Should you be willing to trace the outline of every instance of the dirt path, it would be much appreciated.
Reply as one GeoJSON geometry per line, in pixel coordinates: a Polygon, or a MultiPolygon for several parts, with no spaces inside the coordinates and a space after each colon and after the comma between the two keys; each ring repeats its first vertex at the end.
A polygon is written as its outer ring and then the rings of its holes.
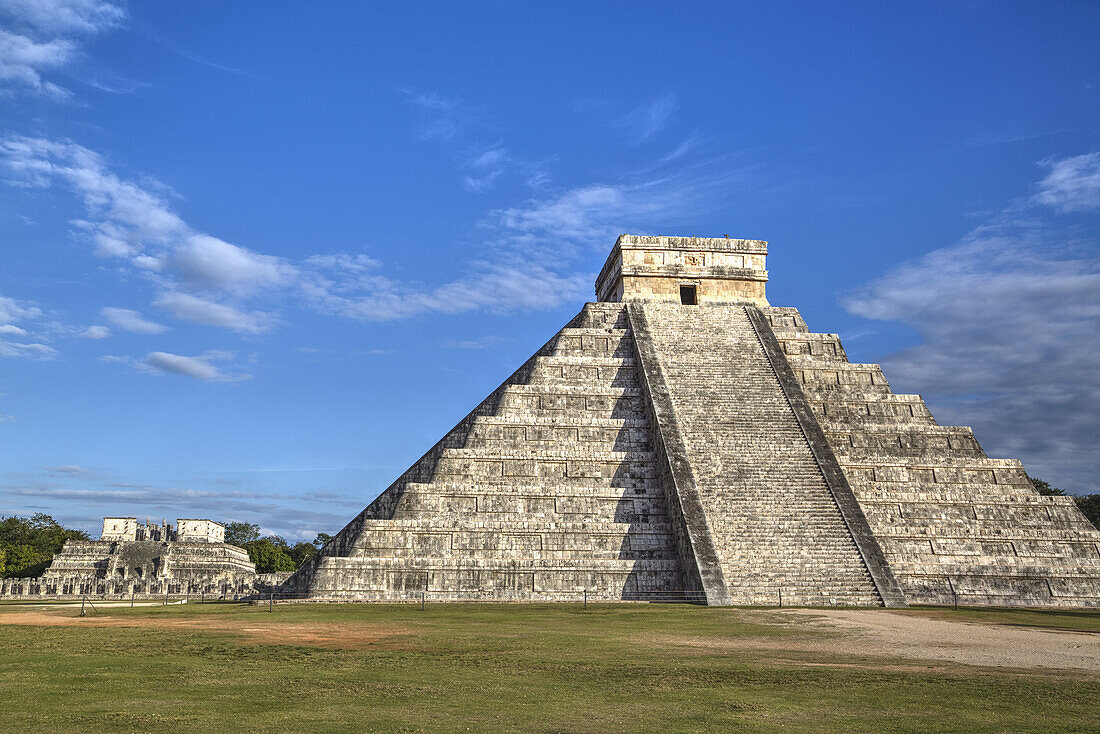
{"type": "Polygon", "coordinates": [[[348,649],[360,649],[379,644],[390,647],[401,644],[398,640],[407,633],[406,629],[389,625],[357,622],[341,623],[288,623],[279,621],[265,622],[252,619],[223,619],[208,617],[181,618],[177,617],[114,617],[96,614],[80,617],[67,609],[65,613],[39,608],[0,611],[0,625],[17,625],[83,627],[122,627],[148,629],[191,629],[226,633],[258,643],[299,645],[348,649]]]}
{"type": "Polygon", "coordinates": [[[1073,669],[1100,672],[1100,635],[1095,634],[944,620],[877,610],[810,610],[792,609],[773,612],[768,615],[772,620],[785,618],[795,624],[840,631],[840,636],[796,643],[799,648],[838,653],[952,662],[970,665],[1013,668],[1073,669]]]}

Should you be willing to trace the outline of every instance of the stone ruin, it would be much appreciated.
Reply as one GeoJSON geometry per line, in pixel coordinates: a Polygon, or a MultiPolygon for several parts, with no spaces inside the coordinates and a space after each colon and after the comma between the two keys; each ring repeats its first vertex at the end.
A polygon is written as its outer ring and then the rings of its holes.
{"type": "Polygon", "coordinates": [[[596,281],[597,303],[587,303],[571,321],[281,586],[285,597],[393,601],[429,595],[432,600],[689,600],[712,604],[905,606],[910,603],[1065,606],[1100,606],[1100,536],[1068,497],[1038,496],[1019,461],[987,457],[969,428],[938,425],[919,395],[894,394],[878,365],[850,363],[837,334],[811,332],[795,308],[770,306],[765,296],[767,245],[764,241],[622,235],[596,281]]]}
{"type": "Polygon", "coordinates": [[[81,596],[116,597],[174,595],[198,595],[218,597],[234,597],[252,593],[257,579],[255,567],[244,549],[224,543],[224,525],[207,519],[178,519],[175,527],[164,521],[159,525],[129,517],[104,517],[100,541],[68,540],[41,576],[36,578],[13,578],[0,580],[0,596],[81,596]]]}

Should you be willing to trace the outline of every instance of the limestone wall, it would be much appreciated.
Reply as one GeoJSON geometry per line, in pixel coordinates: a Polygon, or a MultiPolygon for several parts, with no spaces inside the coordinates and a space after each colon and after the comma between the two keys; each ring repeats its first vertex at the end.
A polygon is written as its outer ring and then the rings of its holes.
{"type": "Polygon", "coordinates": [[[748,302],[766,306],[765,287],[768,275],[765,267],[767,243],[763,241],[738,239],[622,235],[617,240],[596,282],[596,293],[601,302],[647,301],[680,303],[680,286],[695,286],[699,303],[708,304],[748,302]]]}

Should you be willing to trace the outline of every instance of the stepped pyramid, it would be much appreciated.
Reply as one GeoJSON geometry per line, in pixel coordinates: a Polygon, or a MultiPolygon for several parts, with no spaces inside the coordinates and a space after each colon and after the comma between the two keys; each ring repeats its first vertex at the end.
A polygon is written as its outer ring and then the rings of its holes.
{"type": "Polygon", "coordinates": [[[837,335],[811,333],[795,309],[770,307],[765,297],[767,245],[764,241],[622,235],[595,283],[598,297],[285,582],[284,595],[321,599],[404,600],[427,594],[432,600],[685,600],[710,604],[905,605],[909,603],[1100,606],[1100,535],[1067,497],[1039,497],[1017,460],[988,459],[968,428],[938,426],[919,396],[893,394],[878,365],[849,363],[837,335]]]}

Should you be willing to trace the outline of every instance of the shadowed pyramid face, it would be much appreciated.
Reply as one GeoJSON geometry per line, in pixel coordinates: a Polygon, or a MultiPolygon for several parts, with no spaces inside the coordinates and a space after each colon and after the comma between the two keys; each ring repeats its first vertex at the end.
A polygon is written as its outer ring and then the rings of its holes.
{"type": "Polygon", "coordinates": [[[759,240],[625,235],[619,237],[595,283],[598,300],[608,302],[638,301],[676,303],[684,305],[747,304],[766,306],[765,286],[768,278],[765,266],[767,243],[759,240]]]}

